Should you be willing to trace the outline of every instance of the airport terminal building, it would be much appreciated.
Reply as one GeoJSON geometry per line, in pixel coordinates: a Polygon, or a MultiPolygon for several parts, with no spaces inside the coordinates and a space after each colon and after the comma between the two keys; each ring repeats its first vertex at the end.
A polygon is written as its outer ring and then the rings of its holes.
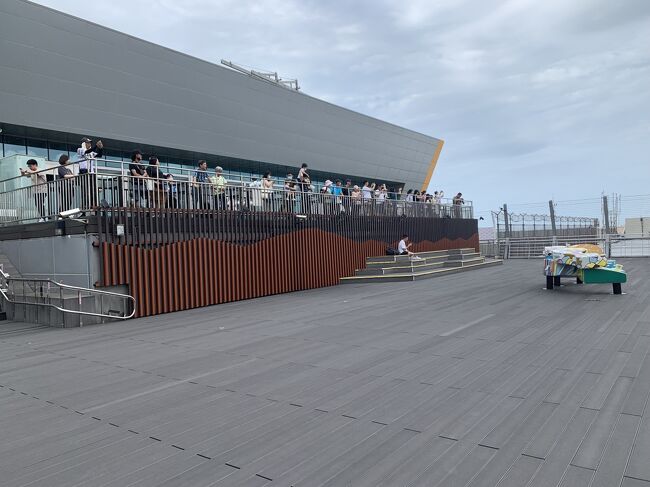
{"type": "Polygon", "coordinates": [[[75,153],[81,137],[101,138],[106,145],[105,158],[128,161],[133,148],[158,156],[162,165],[169,167],[195,167],[197,160],[206,159],[211,167],[221,165],[230,174],[259,175],[268,170],[276,177],[284,177],[305,162],[309,164],[314,182],[346,177],[359,184],[365,179],[395,187],[426,189],[442,147],[443,141],[332,104],[299,92],[276,85],[24,0],[7,0],[0,3],[0,100],[1,156],[20,154],[39,156],[55,161],[61,153],[75,153]]]}
{"type": "Polygon", "coordinates": [[[107,319],[141,317],[275,294],[347,283],[411,280],[476,268],[486,263],[479,254],[478,229],[471,202],[438,200],[391,193],[388,188],[423,191],[428,187],[444,141],[334,105],[259,77],[207,62],[24,0],[0,1],[0,291],[9,292],[4,300],[28,314],[16,319],[54,321],[53,315],[107,319]],[[409,260],[392,260],[393,267],[384,269],[384,256],[394,254],[403,235],[408,233],[412,252],[425,252],[428,260],[412,267],[409,260]],[[87,159],[77,152],[83,137],[103,140],[104,150],[87,159]],[[352,180],[349,188],[321,186],[328,180],[352,180]],[[308,163],[310,180],[295,180],[302,163],[308,163]],[[129,168],[134,149],[142,150],[144,158],[129,168]],[[358,188],[367,179],[387,188],[358,188]],[[208,169],[197,169],[198,160],[207,160],[208,169]],[[273,177],[260,179],[268,171],[273,177]]]}

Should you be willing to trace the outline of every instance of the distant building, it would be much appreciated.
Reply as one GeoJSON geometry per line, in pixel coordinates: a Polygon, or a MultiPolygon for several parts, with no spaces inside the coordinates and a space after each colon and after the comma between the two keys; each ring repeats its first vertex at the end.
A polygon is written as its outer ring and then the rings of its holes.
{"type": "Polygon", "coordinates": [[[627,235],[650,236],[650,217],[641,217],[637,218],[625,218],[624,234],[627,235]]]}

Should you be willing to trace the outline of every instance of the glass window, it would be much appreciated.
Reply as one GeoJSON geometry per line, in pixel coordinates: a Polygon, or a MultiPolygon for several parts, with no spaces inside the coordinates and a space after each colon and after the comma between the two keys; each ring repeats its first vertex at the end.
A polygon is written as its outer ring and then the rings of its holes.
{"type": "Polygon", "coordinates": [[[4,138],[4,156],[8,156],[16,154],[22,155],[26,155],[26,150],[25,139],[20,137],[6,136],[4,138]]]}
{"type": "Polygon", "coordinates": [[[122,156],[122,152],[118,150],[104,149],[104,157],[109,160],[114,161],[121,161],[123,160],[122,156]]]}
{"type": "Polygon", "coordinates": [[[27,155],[39,157],[48,158],[47,142],[44,140],[31,139],[27,139],[27,155]]]}
{"type": "Polygon", "coordinates": [[[49,145],[48,150],[48,160],[53,161],[58,161],[60,156],[66,154],[64,155],[69,155],[68,148],[66,144],[62,142],[50,141],[48,145],[49,145]]]}

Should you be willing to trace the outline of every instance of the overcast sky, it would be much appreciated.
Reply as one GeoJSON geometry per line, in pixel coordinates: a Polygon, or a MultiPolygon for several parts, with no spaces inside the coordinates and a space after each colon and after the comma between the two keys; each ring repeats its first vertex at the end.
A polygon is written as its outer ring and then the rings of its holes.
{"type": "Polygon", "coordinates": [[[360,1],[270,0],[264,1],[224,0],[38,0],[43,4],[215,63],[224,58],[247,66],[279,72],[284,77],[297,77],[306,93],[384,120],[446,140],[430,189],[444,189],[448,195],[460,191],[484,213],[503,204],[595,197],[603,193],[650,194],[650,0],[444,0],[360,1]]]}

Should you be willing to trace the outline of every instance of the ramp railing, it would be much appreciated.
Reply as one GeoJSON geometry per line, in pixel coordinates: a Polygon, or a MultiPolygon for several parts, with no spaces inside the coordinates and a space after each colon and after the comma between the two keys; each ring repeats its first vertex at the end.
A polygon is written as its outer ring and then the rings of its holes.
{"type": "Polygon", "coordinates": [[[125,320],[133,317],[136,309],[136,301],[134,297],[127,294],[68,285],[45,278],[20,278],[12,277],[0,266],[0,292],[5,302],[17,306],[22,306],[24,314],[28,307],[44,308],[58,311],[64,314],[75,315],[79,316],[79,326],[84,326],[84,317],[92,317],[100,319],[103,323],[106,319],[115,320],[125,320]],[[91,310],[84,310],[84,305],[91,310]]]}

